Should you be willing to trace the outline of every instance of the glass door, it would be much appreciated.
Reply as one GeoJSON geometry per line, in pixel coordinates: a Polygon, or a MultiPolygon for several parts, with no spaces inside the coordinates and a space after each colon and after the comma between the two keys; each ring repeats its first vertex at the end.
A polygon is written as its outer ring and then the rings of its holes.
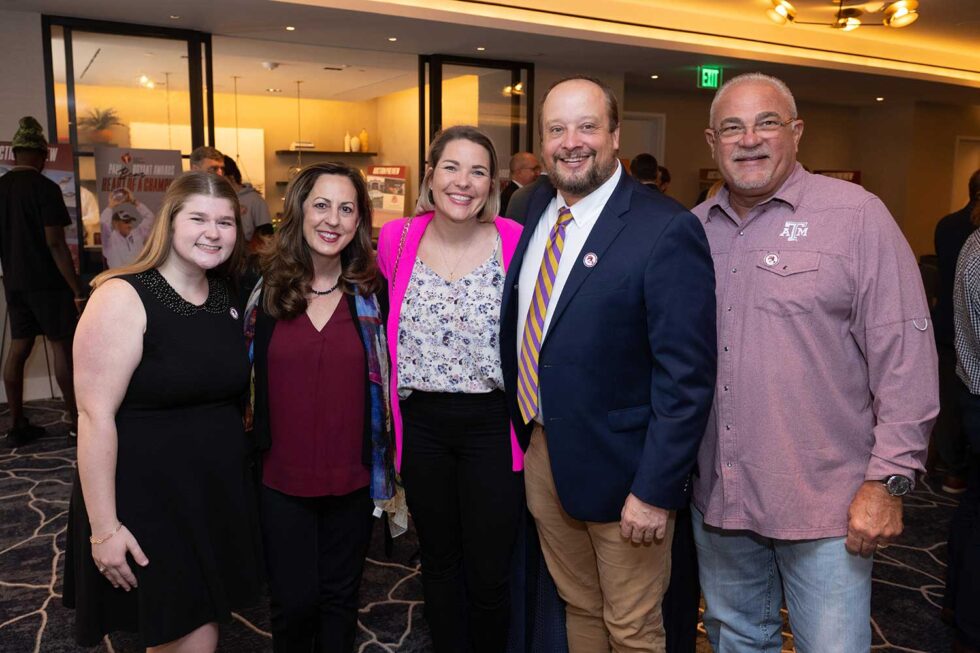
{"type": "Polygon", "coordinates": [[[198,32],[45,16],[43,26],[50,53],[48,60],[48,114],[52,143],[70,145],[74,166],[79,261],[81,272],[87,276],[104,268],[104,223],[99,217],[109,206],[108,194],[96,184],[95,149],[102,146],[142,150],[166,150],[181,153],[185,170],[190,152],[205,141],[205,81],[210,63],[202,54],[210,38],[198,32]]]}
{"type": "Polygon", "coordinates": [[[426,90],[427,102],[427,122],[420,125],[420,133],[427,136],[425,142],[420,142],[420,170],[424,168],[424,155],[432,136],[441,129],[460,124],[470,124],[478,127],[490,137],[496,149],[502,175],[506,176],[509,157],[517,151],[533,151],[533,64],[527,63],[434,55],[422,58],[420,69],[420,86],[426,90]]]}

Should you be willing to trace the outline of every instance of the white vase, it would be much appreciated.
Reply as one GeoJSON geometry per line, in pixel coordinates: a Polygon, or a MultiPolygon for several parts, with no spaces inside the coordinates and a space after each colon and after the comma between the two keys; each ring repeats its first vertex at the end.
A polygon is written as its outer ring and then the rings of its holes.
{"type": "Polygon", "coordinates": [[[352,138],[348,130],[345,135],[344,140],[344,152],[352,152],[351,143],[352,138]]]}
{"type": "Polygon", "coordinates": [[[360,142],[358,136],[354,136],[350,138],[350,145],[348,151],[353,152],[360,152],[360,142]]]}

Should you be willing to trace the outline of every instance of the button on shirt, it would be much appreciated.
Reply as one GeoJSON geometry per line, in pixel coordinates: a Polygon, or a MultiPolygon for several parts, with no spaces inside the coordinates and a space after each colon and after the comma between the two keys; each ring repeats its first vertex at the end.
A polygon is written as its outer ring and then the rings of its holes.
{"type": "Polygon", "coordinates": [[[937,361],[929,314],[916,261],[905,239],[881,200],[856,185],[807,172],[799,164],[772,198],[754,208],[741,221],[730,205],[726,188],[693,210],[703,223],[711,248],[717,278],[719,359],[715,400],[699,455],[693,500],[708,524],[727,529],[746,529],[767,537],[790,540],[845,536],[848,506],[862,482],[897,474],[913,478],[923,465],[930,430],[938,411],[937,361]]]}
{"type": "MultiPolygon", "coordinates": [[[[542,334],[542,347],[547,346],[545,341],[553,313],[565,284],[576,262],[593,227],[620,180],[623,169],[617,161],[615,173],[598,188],[571,206],[572,220],[565,228],[564,244],[553,288],[547,309],[542,334]]],[[[518,281],[518,306],[517,355],[520,360],[520,348],[531,301],[545,251],[548,245],[551,231],[557,222],[559,209],[567,205],[559,191],[556,197],[549,203],[537,224],[526,249],[518,281]]],[[[537,421],[543,424],[542,404],[539,390],[537,421]]]]}

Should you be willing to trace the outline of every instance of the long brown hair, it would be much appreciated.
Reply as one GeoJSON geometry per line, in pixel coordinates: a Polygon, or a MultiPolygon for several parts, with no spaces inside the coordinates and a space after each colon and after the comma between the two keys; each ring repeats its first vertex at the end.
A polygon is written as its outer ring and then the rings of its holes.
{"type": "Polygon", "coordinates": [[[323,175],[337,175],[349,179],[353,185],[357,196],[358,225],[353,239],[341,253],[341,273],[338,286],[344,293],[368,295],[376,292],[380,287],[371,239],[372,221],[372,205],[366,184],[359,170],[339,163],[316,163],[304,167],[289,184],[285,198],[283,219],[271,247],[262,254],[261,267],[264,279],[263,310],[275,319],[290,319],[306,311],[314,271],[312,258],[303,233],[304,205],[316,182],[323,175]]]}
{"type": "Polygon", "coordinates": [[[240,270],[245,250],[245,243],[241,227],[240,206],[237,194],[227,180],[219,176],[199,171],[188,171],[176,178],[167,189],[155,222],[140,253],[131,264],[105,271],[95,277],[91,283],[93,289],[110,279],[120,276],[139,273],[161,266],[170,255],[173,241],[173,223],[176,216],[183,208],[190,197],[197,195],[228,200],[232,205],[236,223],[236,241],[231,255],[226,261],[206,273],[210,277],[233,278],[240,270]]]}
{"type": "Polygon", "coordinates": [[[451,142],[458,140],[468,140],[484,148],[488,153],[490,164],[490,175],[491,183],[488,197],[476,220],[485,223],[493,222],[500,210],[500,184],[498,176],[498,159],[492,142],[486,134],[477,128],[469,125],[458,125],[443,130],[437,133],[430,144],[426,159],[426,169],[422,181],[416,209],[416,216],[434,210],[431,185],[435,169],[442,157],[446,146],[451,142]]]}

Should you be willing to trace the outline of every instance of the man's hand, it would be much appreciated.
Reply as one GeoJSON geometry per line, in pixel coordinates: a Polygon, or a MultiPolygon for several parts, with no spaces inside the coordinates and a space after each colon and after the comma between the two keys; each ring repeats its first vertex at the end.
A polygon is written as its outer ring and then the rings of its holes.
{"type": "Polygon", "coordinates": [[[631,493],[627,498],[621,513],[621,533],[622,537],[638,544],[643,543],[652,543],[654,539],[661,540],[666,536],[666,527],[669,511],[643,502],[631,493]]]}
{"type": "Polygon", "coordinates": [[[865,481],[857,491],[848,509],[848,528],[845,546],[849,552],[867,557],[871,555],[879,544],[884,544],[901,534],[903,529],[902,512],[902,498],[889,495],[884,485],[878,481],[865,481]]]}

